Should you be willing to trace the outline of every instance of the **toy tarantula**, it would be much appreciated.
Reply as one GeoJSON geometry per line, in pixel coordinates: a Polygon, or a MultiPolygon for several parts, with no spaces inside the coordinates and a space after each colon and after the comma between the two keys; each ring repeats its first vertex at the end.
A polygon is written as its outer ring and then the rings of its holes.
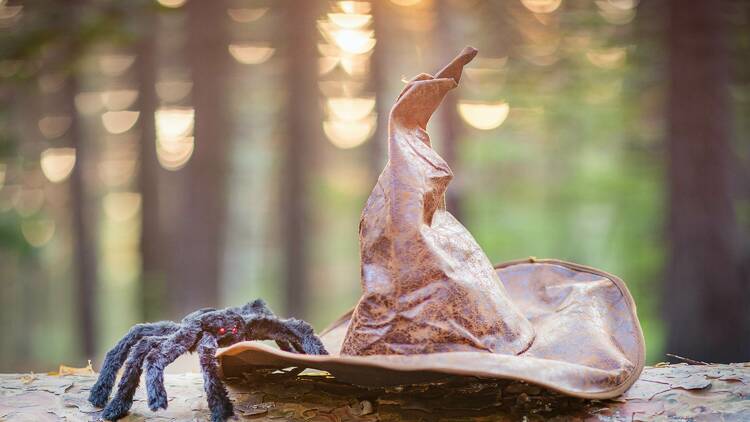
{"type": "Polygon", "coordinates": [[[274,340],[283,351],[319,355],[328,353],[308,323],[295,319],[282,320],[275,316],[263,301],[259,299],[242,306],[218,310],[206,308],[190,313],[179,323],[168,321],[135,325],[107,354],[97,382],[91,389],[89,400],[93,405],[100,407],[106,406],[102,416],[108,420],[116,420],[128,414],[143,369],[145,368],[148,403],[150,410],[166,409],[168,404],[163,378],[163,370],[180,355],[197,350],[204,381],[204,387],[213,422],[220,422],[233,415],[233,409],[225,387],[219,377],[219,368],[215,355],[218,347],[224,347],[245,340],[274,340]],[[115,382],[117,372],[124,363],[125,367],[114,398],[107,405],[107,400],[115,382]]]}

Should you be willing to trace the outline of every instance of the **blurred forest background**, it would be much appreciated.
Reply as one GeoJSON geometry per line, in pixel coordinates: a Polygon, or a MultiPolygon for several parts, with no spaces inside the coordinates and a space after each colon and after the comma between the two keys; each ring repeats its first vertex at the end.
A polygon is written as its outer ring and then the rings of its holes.
{"type": "Polygon", "coordinates": [[[135,322],[179,317],[199,307],[236,305],[263,296],[280,315],[306,318],[319,329],[352,306],[360,294],[357,228],[360,211],[384,163],[387,113],[405,78],[436,70],[467,44],[479,48],[479,56],[466,70],[461,87],[444,102],[429,128],[437,148],[457,174],[449,190],[449,209],[466,225],[495,263],[528,256],[560,258],[598,267],[623,277],[635,296],[652,364],[672,353],[709,361],[747,361],[750,354],[750,2],[741,0],[388,0],[356,1],[288,0],[0,0],[0,372],[47,370],[61,363],[82,366],[91,358],[98,365],[105,351],[135,322]]]}

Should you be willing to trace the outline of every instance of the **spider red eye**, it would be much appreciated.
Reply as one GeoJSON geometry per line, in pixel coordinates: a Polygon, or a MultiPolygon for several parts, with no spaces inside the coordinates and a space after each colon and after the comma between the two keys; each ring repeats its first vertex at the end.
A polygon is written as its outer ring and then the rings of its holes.
{"type": "Polygon", "coordinates": [[[219,328],[218,332],[220,333],[218,334],[224,334],[226,331],[224,327],[220,327],[222,328],[219,328]]]}
{"type": "Polygon", "coordinates": [[[235,334],[239,331],[238,330],[237,327],[233,327],[235,328],[232,328],[232,333],[235,334]]]}

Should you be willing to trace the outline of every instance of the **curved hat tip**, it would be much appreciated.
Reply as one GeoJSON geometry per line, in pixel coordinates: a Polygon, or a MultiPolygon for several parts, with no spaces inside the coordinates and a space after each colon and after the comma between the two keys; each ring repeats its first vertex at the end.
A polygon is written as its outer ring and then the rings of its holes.
{"type": "Polygon", "coordinates": [[[478,50],[470,46],[466,46],[453,60],[436,74],[434,78],[453,78],[458,85],[462,74],[463,67],[474,59],[478,52],[478,50]]]}
{"type": "Polygon", "coordinates": [[[390,124],[396,123],[409,126],[414,124],[424,129],[428,121],[447,93],[449,91],[457,86],[460,80],[463,68],[467,64],[479,53],[475,48],[467,46],[447,65],[433,76],[426,73],[422,73],[411,79],[400,93],[390,115],[390,124]]]}

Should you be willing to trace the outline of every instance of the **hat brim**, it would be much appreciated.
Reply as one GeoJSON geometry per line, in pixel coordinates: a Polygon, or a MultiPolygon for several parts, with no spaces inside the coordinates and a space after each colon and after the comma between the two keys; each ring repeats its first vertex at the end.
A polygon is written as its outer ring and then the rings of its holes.
{"type": "Polygon", "coordinates": [[[634,302],[626,286],[619,278],[596,269],[563,261],[527,259],[497,265],[496,270],[510,296],[534,327],[536,336],[532,346],[520,355],[507,355],[484,352],[458,352],[412,355],[377,355],[363,356],[341,355],[339,351],[349,325],[351,310],[328,327],[319,335],[330,354],[321,356],[290,353],[259,342],[241,342],[219,351],[218,355],[225,375],[247,372],[259,367],[288,367],[311,368],[327,371],[343,381],[364,385],[398,385],[428,382],[449,376],[466,376],[524,381],[572,396],[591,399],[602,399],[618,396],[634,383],[644,367],[645,345],[634,302]]]}

